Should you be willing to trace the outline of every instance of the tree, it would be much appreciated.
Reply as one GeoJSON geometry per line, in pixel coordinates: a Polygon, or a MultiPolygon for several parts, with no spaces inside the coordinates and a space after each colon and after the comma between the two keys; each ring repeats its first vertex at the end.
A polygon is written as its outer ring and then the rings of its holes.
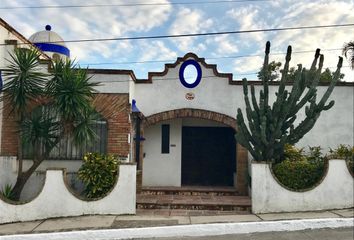
{"type": "MultiPolygon", "coordinates": [[[[327,68],[321,73],[320,78],[320,82],[324,82],[323,83],[327,82],[328,83],[332,81],[334,77],[335,74],[336,73],[329,70],[331,69],[327,68]]],[[[340,73],[338,80],[338,81],[342,81],[345,75],[346,74],[340,73]]]]}
{"type": "MultiPolygon", "coordinates": [[[[237,141],[248,150],[256,161],[268,161],[281,162],[283,158],[285,144],[295,145],[305,134],[311,130],[322,112],[330,109],[334,104],[333,100],[326,104],[339,78],[343,59],[340,57],[334,77],[321,99],[317,103],[317,87],[320,77],[324,59],[324,55],[320,55],[320,50],[317,48],[311,68],[308,71],[299,64],[292,88],[288,90],[286,88],[286,81],[289,70],[289,64],[291,57],[291,45],[287,50],[286,59],[278,89],[275,95],[276,99],[273,104],[269,104],[269,88],[270,74],[265,74],[262,80],[263,88],[260,92],[259,103],[257,102],[254,85],[251,85],[251,100],[248,95],[248,83],[246,79],[243,80],[244,97],[246,106],[246,116],[249,123],[246,125],[243,114],[240,107],[237,112],[237,123],[239,128],[236,134],[237,141]],[[294,125],[298,112],[305,107],[305,118],[296,126],[294,125]],[[316,68],[317,62],[319,66],[316,68]]],[[[267,42],[266,46],[264,62],[264,68],[266,69],[269,63],[270,42],[267,42]]]]}
{"type": "Polygon", "coordinates": [[[258,79],[263,79],[265,75],[266,74],[270,74],[270,79],[268,80],[272,81],[275,80],[279,78],[280,70],[281,64],[282,66],[281,62],[277,62],[274,61],[270,62],[266,68],[263,66],[260,71],[259,71],[257,75],[258,79]]]}
{"type": "Polygon", "coordinates": [[[351,41],[347,43],[346,42],[342,50],[344,55],[345,55],[346,59],[347,57],[351,65],[351,68],[354,69],[354,41],[351,41]]]}
{"type": "MultiPolygon", "coordinates": [[[[268,74],[270,74],[270,81],[279,80],[279,76],[282,71],[280,68],[282,64],[283,63],[279,62],[272,61],[267,68],[268,70],[268,74]]],[[[327,83],[331,82],[334,76],[335,72],[330,71],[330,70],[331,69],[327,68],[321,73],[320,78],[320,82],[327,83]]],[[[298,70],[293,67],[291,67],[288,72],[287,79],[288,82],[294,82],[298,70]]],[[[258,73],[257,77],[262,80],[265,74],[263,66],[260,71],[258,73]]],[[[343,80],[345,74],[341,73],[339,77],[339,81],[343,80]]]]}
{"type": "MultiPolygon", "coordinates": [[[[333,72],[328,68],[326,68],[320,75],[320,79],[319,81],[323,83],[328,83],[332,81],[335,75],[335,72],[333,72]]],[[[295,80],[296,75],[298,70],[294,70],[296,69],[293,67],[291,69],[290,67],[288,74],[288,78],[287,78],[289,82],[294,82],[295,80]]],[[[338,81],[342,81],[345,75],[346,74],[340,73],[338,81]]]]}
{"type": "Polygon", "coordinates": [[[24,186],[29,178],[43,161],[47,158],[50,152],[59,142],[63,136],[70,136],[76,146],[81,146],[95,137],[90,120],[95,116],[91,101],[95,91],[94,88],[99,83],[92,83],[87,76],[87,71],[80,68],[76,69],[76,65],[70,61],[63,62],[61,61],[53,63],[53,74],[43,74],[39,67],[39,58],[40,54],[37,50],[23,49],[19,48],[11,55],[10,64],[4,72],[5,80],[3,91],[3,96],[1,99],[14,115],[17,122],[19,131],[18,138],[18,174],[16,182],[12,190],[13,200],[19,200],[24,186]],[[34,150],[33,153],[32,165],[26,170],[23,169],[23,159],[22,148],[23,144],[28,145],[34,150]],[[45,105],[50,107],[42,107],[45,105]]]}

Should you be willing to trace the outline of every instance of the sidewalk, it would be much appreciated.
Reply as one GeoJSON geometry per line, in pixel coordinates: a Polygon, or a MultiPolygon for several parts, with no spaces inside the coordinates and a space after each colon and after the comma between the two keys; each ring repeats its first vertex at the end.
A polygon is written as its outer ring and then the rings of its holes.
{"type": "Polygon", "coordinates": [[[212,216],[168,216],[146,215],[142,214],[125,216],[103,215],[72,217],[59,218],[36,221],[16,223],[4,224],[0,225],[0,235],[26,234],[35,233],[63,232],[81,230],[112,229],[141,228],[167,226],[200,224],[221,223],[261,222],[277,221],[284,220],[309,219],[337,219],[354,218],[354,209],[344,209],[340,210],[313,212],[283,213],[265,214],[220,215],[212,216]]]}

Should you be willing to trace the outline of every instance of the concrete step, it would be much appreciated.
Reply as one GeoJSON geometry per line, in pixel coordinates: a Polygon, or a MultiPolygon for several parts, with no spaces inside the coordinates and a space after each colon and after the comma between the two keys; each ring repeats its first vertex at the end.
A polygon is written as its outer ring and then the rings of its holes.
{"type": "Polygon", "coordinates": [[[202,195],[151,195],[137,194],[137,209],[158,209],[181,210],[188,210],[211,211],[224,211],[245,212],[249,213],[251,210],[251,201],[250,197],[246,196],[224,196],[202,195]]]}
{"type": "Polygon", "coordinates": [[[214,187],[194,186],[185,186],[181,187],[143,187],[141,193],[139,194],[144,195],[175,195],[196,196],[203,196],[207,195],[216,196],[235,196],[239,195],[237,191],[234,187],[214,187]]]}

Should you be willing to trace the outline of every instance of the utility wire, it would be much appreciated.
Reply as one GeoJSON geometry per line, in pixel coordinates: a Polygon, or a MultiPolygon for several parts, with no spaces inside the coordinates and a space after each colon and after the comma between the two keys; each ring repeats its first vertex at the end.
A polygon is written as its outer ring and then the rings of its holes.
{"type": "MultiPolygon", "coordinates": [[[[151,81],[165,81],[178,80],[181,78],[177,77],[163,77],[161,78],[154,79],[151,81]]],[[[131,82],[135,80],[130,79],[128,80],[115,80],[101,81],[101,83],[106,83],[113,82],[120,83],[127,82],[131,82]]],[[[259,73],[260,72],[251,72],[247,73],[240,73],[236,74],[230,73],[230,74],[238,76],[246,76],[255,75],[259,73]]],[[[204,78],[220,78],[220,77],[213,75],[205,75],[207,76],[202,76],[202,80],[204,78]]],[[[141,81],[148,80],[143,78],[139,78],[136,80],[137,82],[141,81]]],[[[330,69],[336,69],[337,67],[338,66],[328,67],[330,69]]],[[[342,66],[342,68],[348,68],[351,66],[342,66]]],[[[8,69],[4,68],[6,69],[0,69],[3,71],[7,71],[8,69]]],[[[233,81],[239,81],[241,80],[233,79],[233,81]]],[[[89,73],[93,75],[95,74],[93,73],[89,73]]],[[[106,70],[104,69],[99,69],[102,70],[106,70]]]]}
{"type": "MultiPolygon", "coordinates": [[[[348,23],[346,24],[320,25],[310,26],[290,27],[280,28],[258,29],[249,30],[227,31],[216,32],[198,33],[185,34],[165,35],[146,36],[128,37],[107,38],[87,39],[70,40],[62,41],[54,41],[50,43],[68,43],[91,42],[114,41],[136,40],[151,39],[175,38],[190,37],[206,36],[225,35],[232,34],[253,33],[262,32],[283,31],[296,30],[309,29],[330,28],[343,27],[347,27],[354,26],[354,23],[348,23]]],[[[22,44],[25,45],[30,43],[19,43],[18,45],[22,44]]],[[[9,45],[10,44],[4,44],[0,44],[0,46],[9,45]]]]}
{"type": "MultiPolygon", "coordinates": [[[[118,62],[108,62],[84,63],[80,63],[78,64],[85,65],[109,65],[118,64],[116,65],[123,64],[136,64],[155,63],[163,63],[172,62],[176,60],[166,59],[168,60],[158,60],[138,61],[118,62]]],[[[255,54],[253,55],[240,55],[230,56],[210,57],[205,57],[205,59],[209,60],[226,59],[245,58],[264,56],[264,54],[255,54]]],[[[304,50],[300,51],[296,51],[292,52],[293,54],[304,53],[313,53],[316,51],[314,50],[304,50]]],[[[321,49],[321,52],[328,51],[336,51],[343,50],[340,48],[335,48],[333,49],[321,49]]],[[[287,53],[285,52],[281,52],[277,53],[270,53],[270,55],[283,55],[287,53]]]]}
{"type": "Polygon", "coordinates": [[[270,2],[273,0],[221,0],[219,1],[202,1],[196,2],[198,1],[178,2],[174,2],[166,3],[168,2],[145,3],[141,2],[136,3],[118,4],[102,4],[80,5],[53,5],[31,6],[10,6],[0,7],[0,10],[21,9],[52,9],[61,8],[59,9],[66,8],[90,8],[113,7],[124,7],[147,6],[159,6],[182,5],[190,5],[209,4],[232,3],[236,3],[259,2],[270,2]]]}
{"type": "MultiPolygon", "coordinates": [[[[162,78],[152,79],[153,82],[158,81],[167,81],[178,80],[181,78],[177,77],[173,77],[165,78],[164,77],[162,78]]],[[[131,79],[129,80],[115,80],[101,81],[101,83],[105,83],[114,82],[119,83],[126,82],[130,82],[135,81],[131,79]]],[[[231,74],[235,76],[242,76],[255,75],[259,73],[257,72],[252,72],[248,73],[245,73],[231,74]]],[[[214,75],[205,75],[207,76],[202,76],[202,79],[207,78],[221,78],[214,75]]],[[[137,82],[146,80],[148,79],[142,79],[139,78],[136,80],[137,82]]],[[[241,80],[235,79],[233,79],[233,81],[238,82],[241,80]]],[[[342,66],[342,68],[348,68],[351,66],[342,66]]],[[[336,68],[338,67],[327,67],[330,69],[336,68]]]]}

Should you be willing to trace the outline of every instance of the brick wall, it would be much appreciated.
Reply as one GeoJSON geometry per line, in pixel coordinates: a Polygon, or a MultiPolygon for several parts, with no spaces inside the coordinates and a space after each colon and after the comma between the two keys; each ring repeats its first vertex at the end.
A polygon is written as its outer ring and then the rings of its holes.
{"type": "Polygon", "coordinates": [[[93,103],[97,111],[107,120],[108,126],[108,140],[107,153],[112,154],[116,154],[126,156],[128,155],[130,146],[128,142],[128,135],[131,130],[131,124],[129,121],[130,108],[129,107],[129,98],[128,94],[106,94],[100,93],[95,96],[93,103]]]}
{"type": "Polygon", "coordinates": [[[1,145],[1,149],[0,154],[3,156],[17,156],[18,143],[17,134],[18,128],[15,119],[14,113],[10,113],[11,109],[8,105],[8,101],[5,99],[2,112],[2,118],[1,145]]]}
{"type": "Polygon", "coordinates": [[[200,109],[175,109],[177,110],[172,110],[156,114],[149,116],[144,119],[144,126],[147,126],[155,124],[158,122],[176,118],[184,118],[189,117],[210,120],[222,123],[236,129],[236,121],[235,119],[224,114],[219,113],[200,109]]]}
{"type": "MultiPolygon", "coordinates": [[[[107,153],[127,156],[129,152],[128,134],[130,133],[130,129],[129,116],[130,112],[129,105],[129,98],[128,94],[104,94],[100,93],[95,95],[93,102],[93,104],[98,112],[107,120],[108,126],[108,140],[107,153]]],[[[10,114],[10,111],[8,107],[4,107],[3,114],[3,119],[1,141],[1,155],[13,156],[17,156],[17,125],[15,121],[14,114],[10,114]]]]}

